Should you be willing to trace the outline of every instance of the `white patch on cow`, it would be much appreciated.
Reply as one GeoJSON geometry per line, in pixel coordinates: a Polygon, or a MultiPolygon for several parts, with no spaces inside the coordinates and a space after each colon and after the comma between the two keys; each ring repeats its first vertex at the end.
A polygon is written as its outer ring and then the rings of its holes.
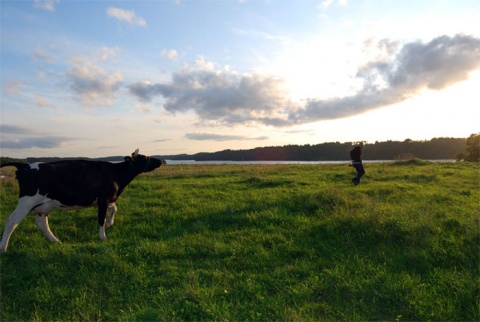
{"type": "Polygon", "coordinates": [[[42,204],[34,208],[35,209],[31,210],[37,214],[49,214],[53,209],[58,208],[60,204],[58,201],[50,199],[45,196],[44,195],[44,200],[42,204]]]}
{"type": "Polygon", "coordinates": [[[100,239],[105,240],[107,239],[105,233],[105,224],[104,226],[100,226],[99,234],[100,238],[100,239]]]}
{"type": "Polygon", "coordinates": [[[51,242],[58,242],[59,240],[54,236],[49,227],[48,222],[48,215],[43,214],[39,214],[35,216],[35,221],[37,225],[43,232],[51,242]]]}
{"type": "MultiPolygon", "coordinates": [[[[55,242],[59,241],[58,239],[51,231],[48,224],[48,215],[53,209],[70,210],[86,208],[82,206],[67,206],[58,201],[41,194],[37,191],[36,195],[32,196],[24,196],[19,198],[17,206],[13,212],[7,219],[2,239],[0,242],[0,253],[5,252],[8,246],[8,243],[11,235],[18,225],[30,211],[34,212],[37,215],[35,221],[37,225],[51,242],[55,242]]],[[[114,203],[109,205],[110,215],[109,222],[111,227],[113,223],[113,217],[116,211],[116,207],[114,203]]],[[[100,239],[106,239],[105,233],[102,226],[100,234],[100,239]]],[[[90,206],[95,206],[97,202],[95,202],[90,206]]]]}
{"type": "Polygon", "coordinates": [[[4,231],[0,245],[0,253],[5,252],[8,246],[8,243],[11,235],[18,225],[25,217],[30,211],[34,207],[39,204],[43,203],[46,197],[40,195],[37,190],[37,194],[33,196],[24,196],[19,199],[17,206],[11,215],[7,218],[4,231]]]}
{"type": "Polygon", "coordinates": [[[29,165],[31,169],[39,170],[39,165],[43,162],[35,162],[30,164],[29,165]]]}
{"type": "Polygon", "coordinates": [[[66,211],[83,209],[83,208],[96,206],[96,202],[94,202],[90,205],[86,206],[81,206],[75,205],[71,206],[62,204],[60,201],[53,199],[48,198],[46,194],[44,197],[44,202],[40,205],[34,208],[32,211],[38,214],[49,214],[52,210],[57,209],[66,211]]]}
{"type": "Polygon", "coordinates": [[[114,221],[114,217],[116,213],[117,209],[117,207],[115,203],[110,203],[108,206],[109,217],[106,223],[106,228],[108,228],[113,225],[114,221]]]}

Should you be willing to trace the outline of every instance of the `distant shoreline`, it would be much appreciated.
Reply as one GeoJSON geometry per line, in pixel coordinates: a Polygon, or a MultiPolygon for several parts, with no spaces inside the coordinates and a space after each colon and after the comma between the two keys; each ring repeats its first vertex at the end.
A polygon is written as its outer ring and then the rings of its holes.
{"type": "MultiPolygon", "coordinates": [[[[348,164],[351,162],[349,160],[337,161],[231,161],[227,160],[219,161],[206,161],[184,160],[172,160],[166,159],[167,165],[218,165],[229,164],[236,165],[234,164],[254,165],[285,164],[285,165],[292,164],[306,164],[304,165],[313,164],[311,165],[320,164],[348,164]]],[[[364,160],[363,163],[391,163],[399,160],[364,160]]],[[[439,159],[437,160],[424,160],[422,161],[435,162],[457,162],[453,159],[439,159]]]]}

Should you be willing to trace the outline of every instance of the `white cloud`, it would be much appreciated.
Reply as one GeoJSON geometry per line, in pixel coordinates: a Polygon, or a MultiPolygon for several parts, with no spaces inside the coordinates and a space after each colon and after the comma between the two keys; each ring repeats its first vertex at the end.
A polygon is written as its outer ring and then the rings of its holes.
{"type": "Polygon", "coordinates": [[[52,63],[54,59],[53,58],[52,56],[47,54],[40,49],[38,47],[34,52],[33,56],[33,60],[36,62],[39,62],[52,63]]]}
{"type": "Polygon", "coordinates": [[[325,9],[329,7],[333,4],[334,0],[325,0],[320,3],[320,7],[324,8],[325,9]]]}
{"type": "Polygon", "coordinates": [[[54,11],[55,9],[55,3],[57,3],[60,1],[56,0],[34,0],[33,7],[36,8],[50,11],[54,11]]]}
{"type": "Polygon", "coordinates": [[[136,15],[134,11],[131,11],[113,7],[109,7],[107,10],[107,15],[114,18],[128,23],[134,25],[143,26],[143,27],[147,25],[146,21],[142,18],[136,15]]]}
{"type": "Polygon", "coordinates": [[[80,102],[86,106],[98,105],[99,106],[109,106],[113,104],[114,96],[115,92],[119,89],[124,79],[122,73],[118,71],[113,72],[109,72],[104,68],[96,64],[94,60],[88,57],[78,56],[71,58],[72,67],[66,71],[67,80],[74,95],[80,102]]]}
{"type": "Polygon", "coordinates": [[[36,96],[35,99],[35,104],[40,107],[46,107],[50,108],[54,106],[50,101],[45,98],[41,96],[36,96]]]}
{"type": "Polygon", "coordinates": [[[46,77],[46,73],[42,71],[38,71],[40,72],[37,72],[36,77],[37,75],[37,79],[42,80],[44,80],[46,77]]]}
{"type": "Polygon", "coordinates": [[[161,56],[167,57],[168,59],[173,60],[177,59],[178,55],[178,52],[174,49],[166,50],[168,49],[163,49],[161,52],[161,56]]]}
{"type": "Polygon", "coordinates": [[[121,50],[117,47],[110,47],[104,46],[94,55],[101,61],[105,61],[112,57],[113,56],[114,56],[121,50]]]}
{"type": "Polygon", "coordinates": [[[201,56],[200,55],[194,63],[196,67],[197,68],[203,70],[210,71],[214,71],[215,69],[215,65],[213,62],[205,60],[205,57],[201,56]]]}
{"type": "Polygon", "coordinates": [[[141,103],[136,103],[133,107],[135,110],[144,113],[149,112],[153,109],[153,105],[149,104],[141,103]]]}
{"type": "Polygon", "coordinates": [[[328,9],[329,7],[335,3],[337,3],[342,6],[346,6],[348,4],[348,0],[324,0],[320,3],[319,7],[324,10],[328,9]]]}

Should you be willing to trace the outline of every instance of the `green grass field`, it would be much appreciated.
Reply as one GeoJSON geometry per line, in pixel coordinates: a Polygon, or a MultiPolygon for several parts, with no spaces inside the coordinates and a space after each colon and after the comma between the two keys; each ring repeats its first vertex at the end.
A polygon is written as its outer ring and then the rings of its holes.
{"type": "MultiPolygon", "coordinates": [[[[359,186],[352,185],[353,169],[345,165],[186,165],[166,166],[135,179],[120,197],[115,225],[107,230],[107,241],[99,241],[95,208],[68,212],[55,211],[50,217],[50,228],[63,243],[51,244],[35,224],[33,215],[27,216],[12,236],[7,253],[1,255],[1,320],[141,321],[176,320],[292,320],[296,321],[341,320],[479,320],[480,287],[479,240],[480,208],[480,168],[479,164],[412,162],[365,164],[367,174],[359,186]]],[[[10,171],[1,182],[1,232],[6,218],[16,206],[18,186],[10,171]]]]}

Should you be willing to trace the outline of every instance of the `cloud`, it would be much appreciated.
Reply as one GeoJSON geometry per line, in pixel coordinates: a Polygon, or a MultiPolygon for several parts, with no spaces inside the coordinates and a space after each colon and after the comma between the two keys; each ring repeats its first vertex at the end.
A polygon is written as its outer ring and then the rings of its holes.
{"type": "Polygon", "coordinates": [[[34,129],[23,126],[14,125],[0,124],[0,133],[2,137],[0,141],[0,147],[7,149],[16,149],[39,148],[52,148],[59,147],[73,139],[61,136],[49,136],[34,129]]]}
{"type": "Polygon", "coordinates": [[[161,56],[167,57],[167,58],[171,60],[175,60],[178,56],[178,52],[176,50],[172,49],[168,50],[164,49],[161,52],[161,56]]]}
{"type": "Polygon", "coordinates": [[[33,135],[37,135],[40,133],[39,132],[33,129],[27,128],[28,127],[14,125],[0,124],[0,134],[14,134],[33,135]]]}
{"type": "Polygon", "coordinates": [[[120,50],[118,47],[111,47],[103,46],[100,50],[94,53],[95,58],[96,58],[101,61],[106,61],[111,57],[116,55],[120,50]]]}
{"type": "Polygon", "coordinates": [[[243,136],[229,135],[224,135],[205,133],[186,133],[185,137],[190,140],[205,140],[222,141],[239,140],[243,140],[244,138],[243,136]]]}
{"type": "Polygon", "coordinates": [[[323,9],[321,10],[325,10],[327,9],[336,2],[337,3],[340,5],[345,6],[348,4],[348,0],[324,0],[319,4],[319,8],[323,9]]]}
{"type": "Polygon", "coordinates": [[[396,54],[387,60],[383,59],[371,62],[359,70],[357,76],[365,82],[361,90],[352,96],[327,100],[309,100],[304,108],[298,110],[290,115],[289,120],[293,123],[302,123],[322,120],[342,118],[360,114],[371,110],[401,102],[425,89],[440,90],[456,83],[468,79],[469,73],[480,68],[480,39],[464,35],[457,35],[453,37],[444,36],[436,38],[427,43],[417,42],[408,43],[399,48],[396,54]]]}
{"type": "Polygon", "coordinates": [[[46,107],[51,108],[55,106],[50,102],[50,101],[45,98],[41,96],[36,96],[35,99],[35,104],[40,107],[46,107]]]}
{"type": "Polygon", "coordinates": [[[33,60],[36,62],[39,62],[52,63],[54,59],[53,58],[53,57],[43,52],[41,49],[37,48],[34,52],[33,56],[33,60]]]}
{"type": "Polygon", "coordinates": [[[220,70],[212,63],[200,57],[193,66],[184,67],[173,74],[171,81],[162,83],[153,83],[146,81],[134,82],[128,86],[130,93],[142,102],[149,102],[158,97],[163,98],[163,108],[172,113],[194,111],[202,120],[227,124],[250,124],[254,123],[279,127],[347,117],[404,101],[425,89],[439,90],[467,79],[470,72],[480,68],[480,39],[464,35],[457,35],[453,37],[442,36],[425,43],[419,41],[402,44],[386,39],[381,40],[374,44],[370,39],[368,46],[376,47],[376,54],[372,60],[358,69],[355,82],[360,84],[358,92],[350,96],[327,99],[309,99],[301,103],[293,103],[284,89],[284,81],[274,76],[258,74],[247,74],[241,75],[229,70],[220,70]]]}
{"type": "Polygon", "coordinates": [[[41,148],[54,148],[59,147],[71,140],[71,139],[64,137],[49,136],[45,137],[31,137],[16,139],[2,139],[0,143],[1,148],[8,149],[18,149],[41,148]]]}
{"type": "MultiPolygon", "coordinates": [[[[119,89],[123,82],[123,75],[118,71],[111,73],[107,72],[102,66],[96,65],[94,60],[90,58],[81,56],[71,58],[72,67],[66,71],[67,80],[74,95],[81,103],[87,106],[95,105],[104,106],[109,106],[113,104],[114,96],[115,92],[119,89]]],[[[101,56],[99,60],[103,60],[101,56]]]]}
{"type": "Polygon", "coordinates": [[[287,37],[279,35],[276,35],[265,32],[252,29],[246,30],[248,29],[234,28],[233,27],[232,32],[239,36],[255,38],[267,41],[277,42],[281,44],[287,45],[291,43],[291,39],[287,37]]]}
{"type": "Polygon", "coordinates": [[[163,106],[167,111],[174,113],[192,110],[203,120],[232,124],[258,122],[256,123],[270,124],[273,118],[275,124],[281,122],[295,106],[288,98],[283,88],[283,81],[275,77],[256,74],[238,75],[232,72],[217,71],[208,63],[199,61],[193,68],[185,68],[173,74],[171,82],[153,84],[147,81],[132,83],[129,87],[130,93],[143,102],[148,102],[159,96],[165,99],[163,106]]]}
{"type": "Polygon", "coordinates": [[[24,82],[20,80],[16,79],[15,80],[11,80],[7,81],[3,84],[2,91],[5,96],[12,96],[18,94],[21,90],[21,89],[24,84],[24,82]]]}
{"type": "Polygon", "coordinates": [[[466,80],[470,72],[476,69],[480,68],[480,39],[462,35],[458,35],[454,37],[443,36],[436,38],[426,44],[418,42],[408,44],[403,47],[394,61],[390,64],[378,63],[374,63],[370,66],[367,66],[367,74],[376,72],[385,78],[391,87],[396,88],[404,88],[409,91],[424,88],[439,90],[458,82],[466,80]]]}
{"type": "Polygon", "coordinates": [[[150,112],[153,108],[153,106],[149,104],[139,103],[135,103],[137,104],[134,104],[133,108],[138,111],[143,113],[150,112]]]}
{"type": "Polygon", "coordinates": [[[50,11],[54,11],[55,9],[55,3],[57,3],[60,1],[56,0],[34,0],[33,7],[36,8],[45,10],[50,11]]]}
{"type": "Polygon", "coordinates": [[[251,138],[243,136],[233,135],[216,134],[208,133],[188,133],[184,136],[190,140],[199,140],[220,141],[242,140],[265,140],[269,138],[265,136],[260,137],[252,138],[251,138]]]}
{"type": "Polygon", "coordinates": [[[131,11],[113,7],[109,7],[107,10],[107,15],[114,18],[128,23],[134,25],[142,26],[146,26],[147,25],[146,21],[142,18],[136,15],[134,11],[131,11]]]}

